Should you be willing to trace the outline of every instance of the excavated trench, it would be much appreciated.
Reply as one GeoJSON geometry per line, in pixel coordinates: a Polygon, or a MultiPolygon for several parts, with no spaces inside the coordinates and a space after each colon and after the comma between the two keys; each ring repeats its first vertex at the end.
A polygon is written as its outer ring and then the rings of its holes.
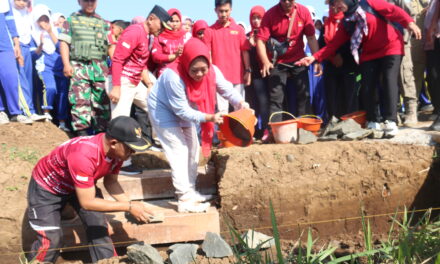
{"type": "Polygon", "coordinates": [[[379,141],[364,141],[362,142],[325,142],[308,145],[254,145],[248,148],[240,148],[222,149],[213,154],[213,159],[220,195],[222,231],[224,235],[229,234],[228,224],[239,230],[255,229],[266,234],[272,234],[269,205],[271,200],[276,215],[281,236],[285,239],[297,239],[302,230],[312,227],[314,237],[326,240],[351,239],[360,235],[361,225],[361,210],[365,216],[381,215],[369,219],[374,234],[385,234],[389,231],[391,218],[385,214],[407,209],[422,209],[440,206],[440,197],[437,192],[440,188],[439,171],[440,167],[435,156],[434,147],[396,144],[379,141]]]}

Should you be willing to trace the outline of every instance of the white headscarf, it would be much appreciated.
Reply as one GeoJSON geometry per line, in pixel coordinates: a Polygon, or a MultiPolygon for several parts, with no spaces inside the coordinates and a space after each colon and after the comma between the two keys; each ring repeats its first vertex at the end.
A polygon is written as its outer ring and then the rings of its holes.
{"type": "Polygon", "coordinates": [[[7,13],[10,9],[9,1],[7,0],[0,0],[0,13],[7,13]]]}
{"type": "Polygon", "coordinates": [[[11,8],[13,12],[15,22],[17,30],[19,37],[19,41],[23,44],[27,45],[31,42],[32,24],[32,19],[27,7],[21,10],[15,8],[14,1],[15,0],[10,0],[11,8]]]}
{"type": "Polygon", "coordinates": [[[52,32],[57,36],[58,36],[58,32],[52,21],[49,8],[47,6],[40,4],[37,5],[33,7],[32,15],[33,19],[32,36],[37,46],[39,46],[41,42],[41,34],[43,34],[43,51],[48,54],[52,54],[56,51],[56,47],[51,38],[49,34],[40,27],[37,22],[39,18],[45,15],[49,18],[49,23],[51,24],[52,28],[52,32]]]}

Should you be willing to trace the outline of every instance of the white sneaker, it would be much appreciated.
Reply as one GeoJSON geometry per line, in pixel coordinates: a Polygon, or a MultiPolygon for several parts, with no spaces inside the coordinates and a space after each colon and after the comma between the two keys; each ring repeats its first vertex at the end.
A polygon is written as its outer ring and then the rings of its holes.
{"type": "Polygon", "coordinates": [[[46,121],[52,121],[53,118],[52,117],[50,114],[51,113],[45,112],[47,113],[43,113],[45,114],[43,115],[46,121]]]}
{"type": "Polygon", "coordinates": [[[39,115],[34,113],[35,114],[31,114],[31,116],[28,117],[33,121],[43,121],[47,118],[43,115],[39,115]]]}
{"type": "Polygon", "coordinates": [[[32,124],[33,122],[31,118],[23,115],[16,115],[11,118],[12,123],[13,122],[18,122],[24,124],[32,124]]]}
{"type": "Polygon", "coordinates": [[[381,126],[378,122],[374,122],[370,121],[367,124],[367,129],[380,131],[382,130],[381,126]]]}
{"type": "Polygon", "coordinates": [[[214,197],[214,195],[211,195],[207,194],[209,195],[202,194],[196,191],[193,195],[193,201],[202,202],[204,202],[212,200],[214,197]]]}
{"type": "Polygon", "coordinates": [[[391,138],[396,136],[399,130],[398,131],[398,127],[396,123],[396,122],[388,120],[387,119],[384,123],[384,129],[383,129],[385,133],[384,136],[387,138],[391,138]]]}
{"type": "Polygon", "coordinates": [[[202,203],[191,201],[180,201],[179,199],[178,204],[178,212],[181,213],[201,213],[205,212],[209,209],[210,205],[210,203],[208,202],[202,203]]]}
{"type": "Polygon", "coordinates": [[[0,125],[9,123],[10,121],[7,114],[4,112],[0,112],[0,125]]]}
{"type": "Polygon", "coordinates": [[[66,126],[65,122],[60,122],[59,125],[59,129],[60,129],[65,132],[71,132],[69,128],[66,126]]]}

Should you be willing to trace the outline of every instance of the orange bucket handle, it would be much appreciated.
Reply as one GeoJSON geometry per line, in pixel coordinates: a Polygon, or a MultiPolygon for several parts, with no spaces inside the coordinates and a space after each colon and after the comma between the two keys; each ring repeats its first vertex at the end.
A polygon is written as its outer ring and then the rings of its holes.
{"type": "Polygon", "coordinates": [[[314,118],[318,119],[322,121],[322,118],[318,116],[314,115],[304,115],[299,117],[300,118],[314,118]]]}
{"type": "Polygon", "coordinates": [[[292,119],[296,119],[296,117],[292,114],[288,112],[284,111],[278,111],[280,112],[276,112],[272,113],[269,119],[269,122],[270,124],[273,117],[274,116],[280,114],[284,114],[288,115],[292,117],[292,119]]]}

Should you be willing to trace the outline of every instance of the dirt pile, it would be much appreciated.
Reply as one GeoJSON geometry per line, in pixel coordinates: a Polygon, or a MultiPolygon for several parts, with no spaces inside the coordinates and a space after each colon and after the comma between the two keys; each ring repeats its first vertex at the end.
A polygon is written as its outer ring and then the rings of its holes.
{"type": "Polygon", "coordinates": [[[0,205],[1,203],[0,218],[0,252],[2,263],[17,263],[18,259],[16,255],[2,255],[15,253],[21,251],[21,240],[22,220],[27,204],[26,200],[27,188],[31,175],[32,170],[37,161],[43,156],[49,153],[52,149],[68,139],[67,135],[50,123],[36,123],[29,125],[13,123],[0,126],[0,205]]]}
{"type": "MultiPolygon", "coordinates": [[[[213,158],[219,183],[219,191],[221,198],[221,214],[223,222],[222,228],[225,236],[229,233],[225,221],[229,221],[238,230],[255,228],[262,232],[270,233],[271,227],[269,212],[269,201],[272,200],[282,237],[286,239],[296,239],[301,231],[311,225],[315,237],[326,239],[351,238],[358,234],[361,227],[361,220],[326,221],[360,216],[361,207],[365,215],[372,215],[395,212],[397,208],[426,208],[440,204],[435,195],[440,185],[437,165],[430,169],[433,159],[434,147],[390,144],[384,141],[366,142],[325,142],[302,146],[294,145],[273,145],[253,146],[243,149],[232,148],[218,151],[213,158]]],[[[370,220],[374,232],[386,232],[389,228],[389,217],[377,217],[370,220]]]]}

